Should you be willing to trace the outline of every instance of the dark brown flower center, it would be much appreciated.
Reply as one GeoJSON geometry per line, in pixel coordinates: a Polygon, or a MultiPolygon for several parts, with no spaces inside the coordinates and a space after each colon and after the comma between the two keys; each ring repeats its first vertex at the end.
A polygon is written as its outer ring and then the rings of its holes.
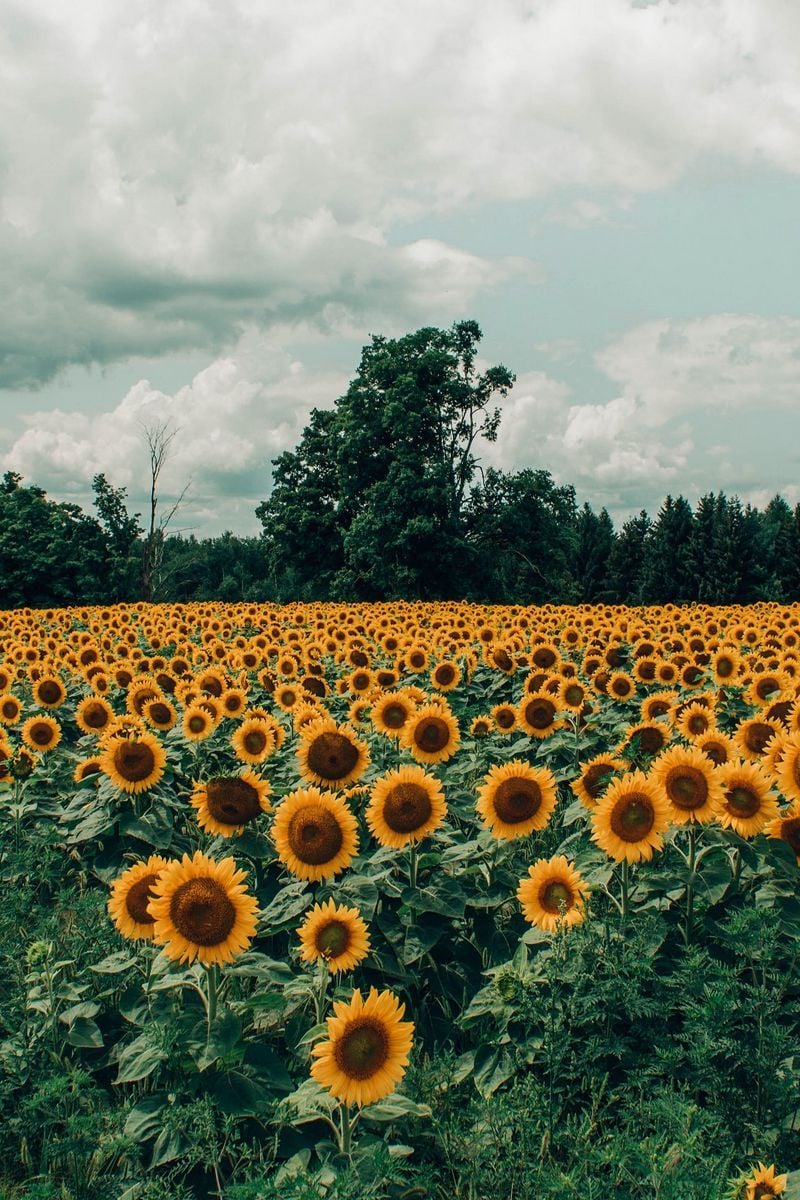
{"type": "Polygon", "coordinates": [[[80,779],[83,780],[92,776],[100,773],[100,765],[96,760],[92,760],[82,765],[80,771],[80,779]]]}
{"type": "Polygon", "coordinates": [[[358,1017],[351,1022],[344,1033],[334,1044],[334,1058],[341,1072],[349,1079],[360,1081],[370,1079],[382,1068],[389,1058],[390,1048],[388,1035],[382,1022],[373,1017],[358,1017]]]}
{"type": "Polygon", "coordinates": [[[513,662],[508,653],[504,650],[500,649],[495,651],[492,656],[495,665],[501,670],[507,672],[511,670],[513,666],[513,662]]]}
{"type": "Polygon", "coordinates": [[[124,779],[129,782],[140,782],[150,777],[155,767],[155,757],[150,746],[142,742],[122,741],[117,746],[114,752],[113,760],[116,771],[124,779]]]}
{"type": "Polygon", "coordinates": [[[592,799],[597,800],[605,790],[614,772],[613,766],[602,762],[591,765],[583,775],[583,787],[592,799]]]}
{"type": "Polygon", "coordinates": [[[89,703],[82,712],[82,716],[84,723],[93,729],[100,729],[105,727],[108,723],[110,718],[109,713],[105,706],[99,703],[89,703]]]}
{"type": "Polygon", "coordinates": [[[201,733],[208,727],[209,721],[208,717],[200,713],[193,713],[189,719],[188,726],[189,731],[193,733],[201,733]]]}
{"type": "Polygon", "coordinates": [[[309,865],[321,865],[332,861],[340,851],[344,838],[343,832],[333,813],[318,803],[310,803],[293,814],[288,825],[287,836],[290,847],[295,856],[302,862],[309,865]]]}
{"type": "Polygon", "coordinates": [[[315,939],[315,945],[318,952],[326,958],[334,958],[346,952],[350,943],[350,930],[344,922],[335,919],[329,921],[318,929],[315,939]]]}
{"type": "Polygon", "coordinates": [[[708,783],[702,772],[698,768],[684,765],[672,769],[666,777],[665,784],[666,791],[672,803],[681,810],[688,811],[703,807],[708,797],[708,783]]]}
{"type": "Polygon", "coordinates": [[[727,749],[723,743],[714,741],[708,741],[703,746],[703,753],[713,761],[717,765],[721,765],[728,761],[727,749]]]}
{"type": "Polygon", "coordinates": [[[451,664],[445,663],[437,666],[434,675],[437,683],[446,686],[452,683],[456,676],[456,672],[454,668],[451,664]]]}
{"type": "Polygon", "coordinates": [[[63,696],[63,690],[60,684],[53,680],[46,680],[39,686],[38,693],[42,702],[46,704],[56,704],[63,696]]]}
{"type": "Polygon", "coordinates": [[[266,732],[260,729],[251,729],[246,732],[243,739],[243,744],[247,753],[255,756],[263,753],[267,745],[268,739],[266,732]]]}
{"type": "Polygon", "coordinates": [[[206,947],[215,946],[225,941],[236,923],[236,910],[222,885],[214,879],[203,877],[191,879],[177,888],[170,902],[170,917],[176,929],[189,942],[206,947]]]}
{"type": "Polygon", "coordinates": [[[128,913],[133,920],[140,924],[152,924],[154,919],[147,910],[148,901],[152,898],[152,889],[158,878],[157,872],[145,875],[132,885],[125,898],[125,903],[128,913]]]}
{"type": "Polygon", "coordinates": [[[391,789],[383,803],[383,819],[391,830],[398,833],[412,833],[427,822],[432,812],[432,805],[429,793],[422,785],[412,782],[401,782],[391,789]]]}
{"type": "Polygon", "coordinates": [[[655,755],[664,747],[666,740],[666,736],[662,730],[655,728],[648,727],[638,731],[636,735],[641,752],[648,755],[655,755]]]}
{"type": "Polygon", "coordinates": [[[149,707],[148,712],[151,720],[157,724],[165,725],[170,723],[172,716],[170,708],[163,701],[155,701],[149,707]]]}
{"type": "Polygon", "coordinates": [[[421,719],[416,726],[413,735],[415,743],[420,750],[429,753],[438,753],[445,749],[450,741],[450,729],[447,723],[443,718],[436,716],[428,716],[421,719]]]}
{"type": "Polygon", "coordinates": [[[729,678],[733,673],[735,668],[733,660],[725,656],[718,658],[716,665],[716,669],[717,675],[721,678],[729,678]]]}
{"type": "Polygon", "coordinates": [[[740,819],[747,819],[753,817],[759,810],[761,803],[758,795],[745,785],[736,785],[726,792],[726,806],[729,813],[733,816],[740,819]]]}
{"type": "Polygon", "coordinates": [[[390,703],[382,710],[382,718],[383,722],[388,728],[395,729],[402,728],[405,724],[409,715],[408,709],[399,703],[390,703]]]}
{"type": "Polygon", "coordinates": [[[12,719],[16,717],[20,710],[20,707],[17,701],[13,699],[8,699],[3,702],[2,709],[3,716],[7,719],[12,719]]]}
{"type": "Polygon", "coordinates": [[[571,684],[564,690],[564,697],[567,704],[571,706],[578,706],[582,704],[585,696],[583,688],[578,684],[571,684]]]}
{"type": "Polygon", "coordinates": [[[753,753],[759,755],[763,754],[765,748],[768,741],[775,735],[775,731],[771,726],[761,722],[753,722],[746,727],[745,738],[745,742],[749,750],[753,753]]]}
{"type": "Polygon", "coordinates": [[[359,760],[358,747],[345,735],[335,730],[317,735],[309,745],[307,759],[308,766],[316,775],[325,780],[338,781],[349,775],[357,765],[359,760]]]}
{"type": "Polygon", "coordinates": [[[780,837],[790,845],[797,856],[800,857],[800,816],[783,820],[780,827],[780,837]]]}
{"type": "Polygon", "coordinates": [[[611,814],[610,822],[613,832],[623,841],[634,843],[645,839],[655,824],[655,813],[651,800],[645,794],[630,793],[617,800],[611,814]]]}
{"type": "Polygon", "coordinates": [[[547,912],[551,914],[560,914],[562,908],[568,910],[574,905],[575,901],[573,893],[569,886],[562,880],[551,880],[543,885],[540,890],[538,899],[541,906],[547,912]]]}
{"type": "Polygon", "coordinates": [[[530,701],[525,707],[525,719],[531,727],[542,730],[547,729],[553,722],[556,712],[556,707],[551,701],[542,698],[530,701]]]}
{"type": "Polygon", "coordinates": [[[694,713],[689,718],[687,725],[689,732],[694,735],[699,735],[707,731],[710,721],[706,715],[701,713],[694,713]]]}
{"type": "Polygon", "coordinates": [[[212,817],[220,823],[235,826],[244,824],[260,815],[262,811],[257,790],[245,780],[237,777],[216,777],[207,782],[206,787],[207,807],[212,817]]]}
{"type": "Polygon", "coordinates": [[[509,729],[514,726],[516,719],[516,714],[512,708],[500,708],[495,715],[495,719],[498,726],[503,729],[509,729]]]}
{"type": "Polygon", "coordinates": [[[493,806],[498,817],[506,824],[516,824],[529,820],[538,812],[543,800],[541,789],[535,780],[522,777],[504,779],[498,786],[493,797],[493,806]]]}
{"type": "Polygon", "coordinates": [[[548,669],[557,661],[557,655],[553,650],[547,647],[540,647],[532,653],[532,660],[539,668],[548,669]]]}
{"type": "Polygon", "coordinates": [[[55,735],[53,730],[49,725],[44,722],[37,722],[30,727],[29,734],[32,741],[38,746],[47,747],[53,740],[55,735]]]}

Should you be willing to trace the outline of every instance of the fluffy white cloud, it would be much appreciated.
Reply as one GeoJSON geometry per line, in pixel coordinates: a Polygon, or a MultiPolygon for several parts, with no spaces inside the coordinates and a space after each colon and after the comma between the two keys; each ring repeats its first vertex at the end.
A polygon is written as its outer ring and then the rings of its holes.
{"type": "MultiPolygon", "coordinates": [[[[68,363],[105,362],[196,347],[218,353],[247,327],[306,320],[321,328],[396,329],[413,322],[449,323],[483,289],[526,264],[488,262],[428,241],[404,245],[399,222],[482,202],[557,195],[564,189],[612,192],[611,208],[635,192],[667,186],[708,155],[723,164],[800,171],[800,9],[781,0],[668,0],[642,7],[629,0],[496,0],[412,0],[397,6],[362,0],[299,0],[286,6],[231,0],[212,5],[202,0],[83,0],[79,6],[28,0],[6,5],[1,28],[0,245],[5,277],[0,302],[0,386],[37,385],[68,363]]],[[[564,204],[565,219],[585,223],[602,219],[607,203],[574,195],[564,204]]]]}

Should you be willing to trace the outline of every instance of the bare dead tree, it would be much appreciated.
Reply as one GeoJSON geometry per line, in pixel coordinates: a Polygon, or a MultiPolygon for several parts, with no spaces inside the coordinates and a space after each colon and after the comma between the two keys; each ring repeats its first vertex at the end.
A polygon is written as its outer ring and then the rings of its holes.
{"type": "Polygon", "coordinates": [[[178,510],[191,484],[189,479],[170,509],[159,516],[159,480],[173,442],[179,428],[170,429],[168,420],[160,424],[153,424],[142,427],[149,456],[150,482],[150,512],[149,527],[143,545],[142,574],[142,586],[143,598],[149,602],[157,598],[162,582],[165,537],[167,528],[178,510]]]}

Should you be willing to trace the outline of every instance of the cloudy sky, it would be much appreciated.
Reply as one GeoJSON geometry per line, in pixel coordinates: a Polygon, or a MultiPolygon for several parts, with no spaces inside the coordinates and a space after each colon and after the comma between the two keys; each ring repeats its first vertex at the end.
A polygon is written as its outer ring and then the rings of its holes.
{"type": "Polygon", "coordinates": [[[371,333],[395,335],[472,316],[483,328],[482,356],[517,373],[497,443],[485,456],[505,468],[543,467],[619,519],[642,506],[655,512],[667,492],[696,496],[717,488],[762,503],[777,491],[800,501],[800,7],[795,0],[218,0],[29,0],[0,2],[0,468],[19,471],[57,497],[89,503],[91,476],[101,470],[140,506],[146,474],[142,428],[168,419],[178,431],[163,482],[167,494],[192,481],[176,525],[197,533],[258,532],[253,509],[269,488],[271,458],[295,444],[312,406],[328,406],[344,391],[371,333]]]}

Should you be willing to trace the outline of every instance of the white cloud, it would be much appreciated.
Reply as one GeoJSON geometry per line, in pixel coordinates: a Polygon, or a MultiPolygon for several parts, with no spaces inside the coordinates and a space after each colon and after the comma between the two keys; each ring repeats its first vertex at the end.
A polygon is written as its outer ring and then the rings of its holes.
{"type": "Polygon", "coordinates": [[[637,6],[626,0],[496,0],[411,0],[399,6],[365,0],[302,0],[281,6],[229,0],[211,6],[201,0],[83,0],[79,6],[30,0],[5,8],[0,58],[3,115],[0,119],[0,248],[4,269],[0,319],[0,386],[36,386],[68,363],[113,362],[134,354],[153,356],[198,347],[218,354],[248,327],[307,320],[326,330],[345,326],[397,329],[410,322],[449,323],[481,291],[528,264],[492,263],[431,241],[396,245],[396,222],[481,203],[559,194],[563,188],[605,193],[569,200],[564,219],[585,223],[601,219],[637,192],[667,186],[710,156],[727,170],[763,166],[800,171],[800,9],[781,0],[685,0],[637,6]]]}

